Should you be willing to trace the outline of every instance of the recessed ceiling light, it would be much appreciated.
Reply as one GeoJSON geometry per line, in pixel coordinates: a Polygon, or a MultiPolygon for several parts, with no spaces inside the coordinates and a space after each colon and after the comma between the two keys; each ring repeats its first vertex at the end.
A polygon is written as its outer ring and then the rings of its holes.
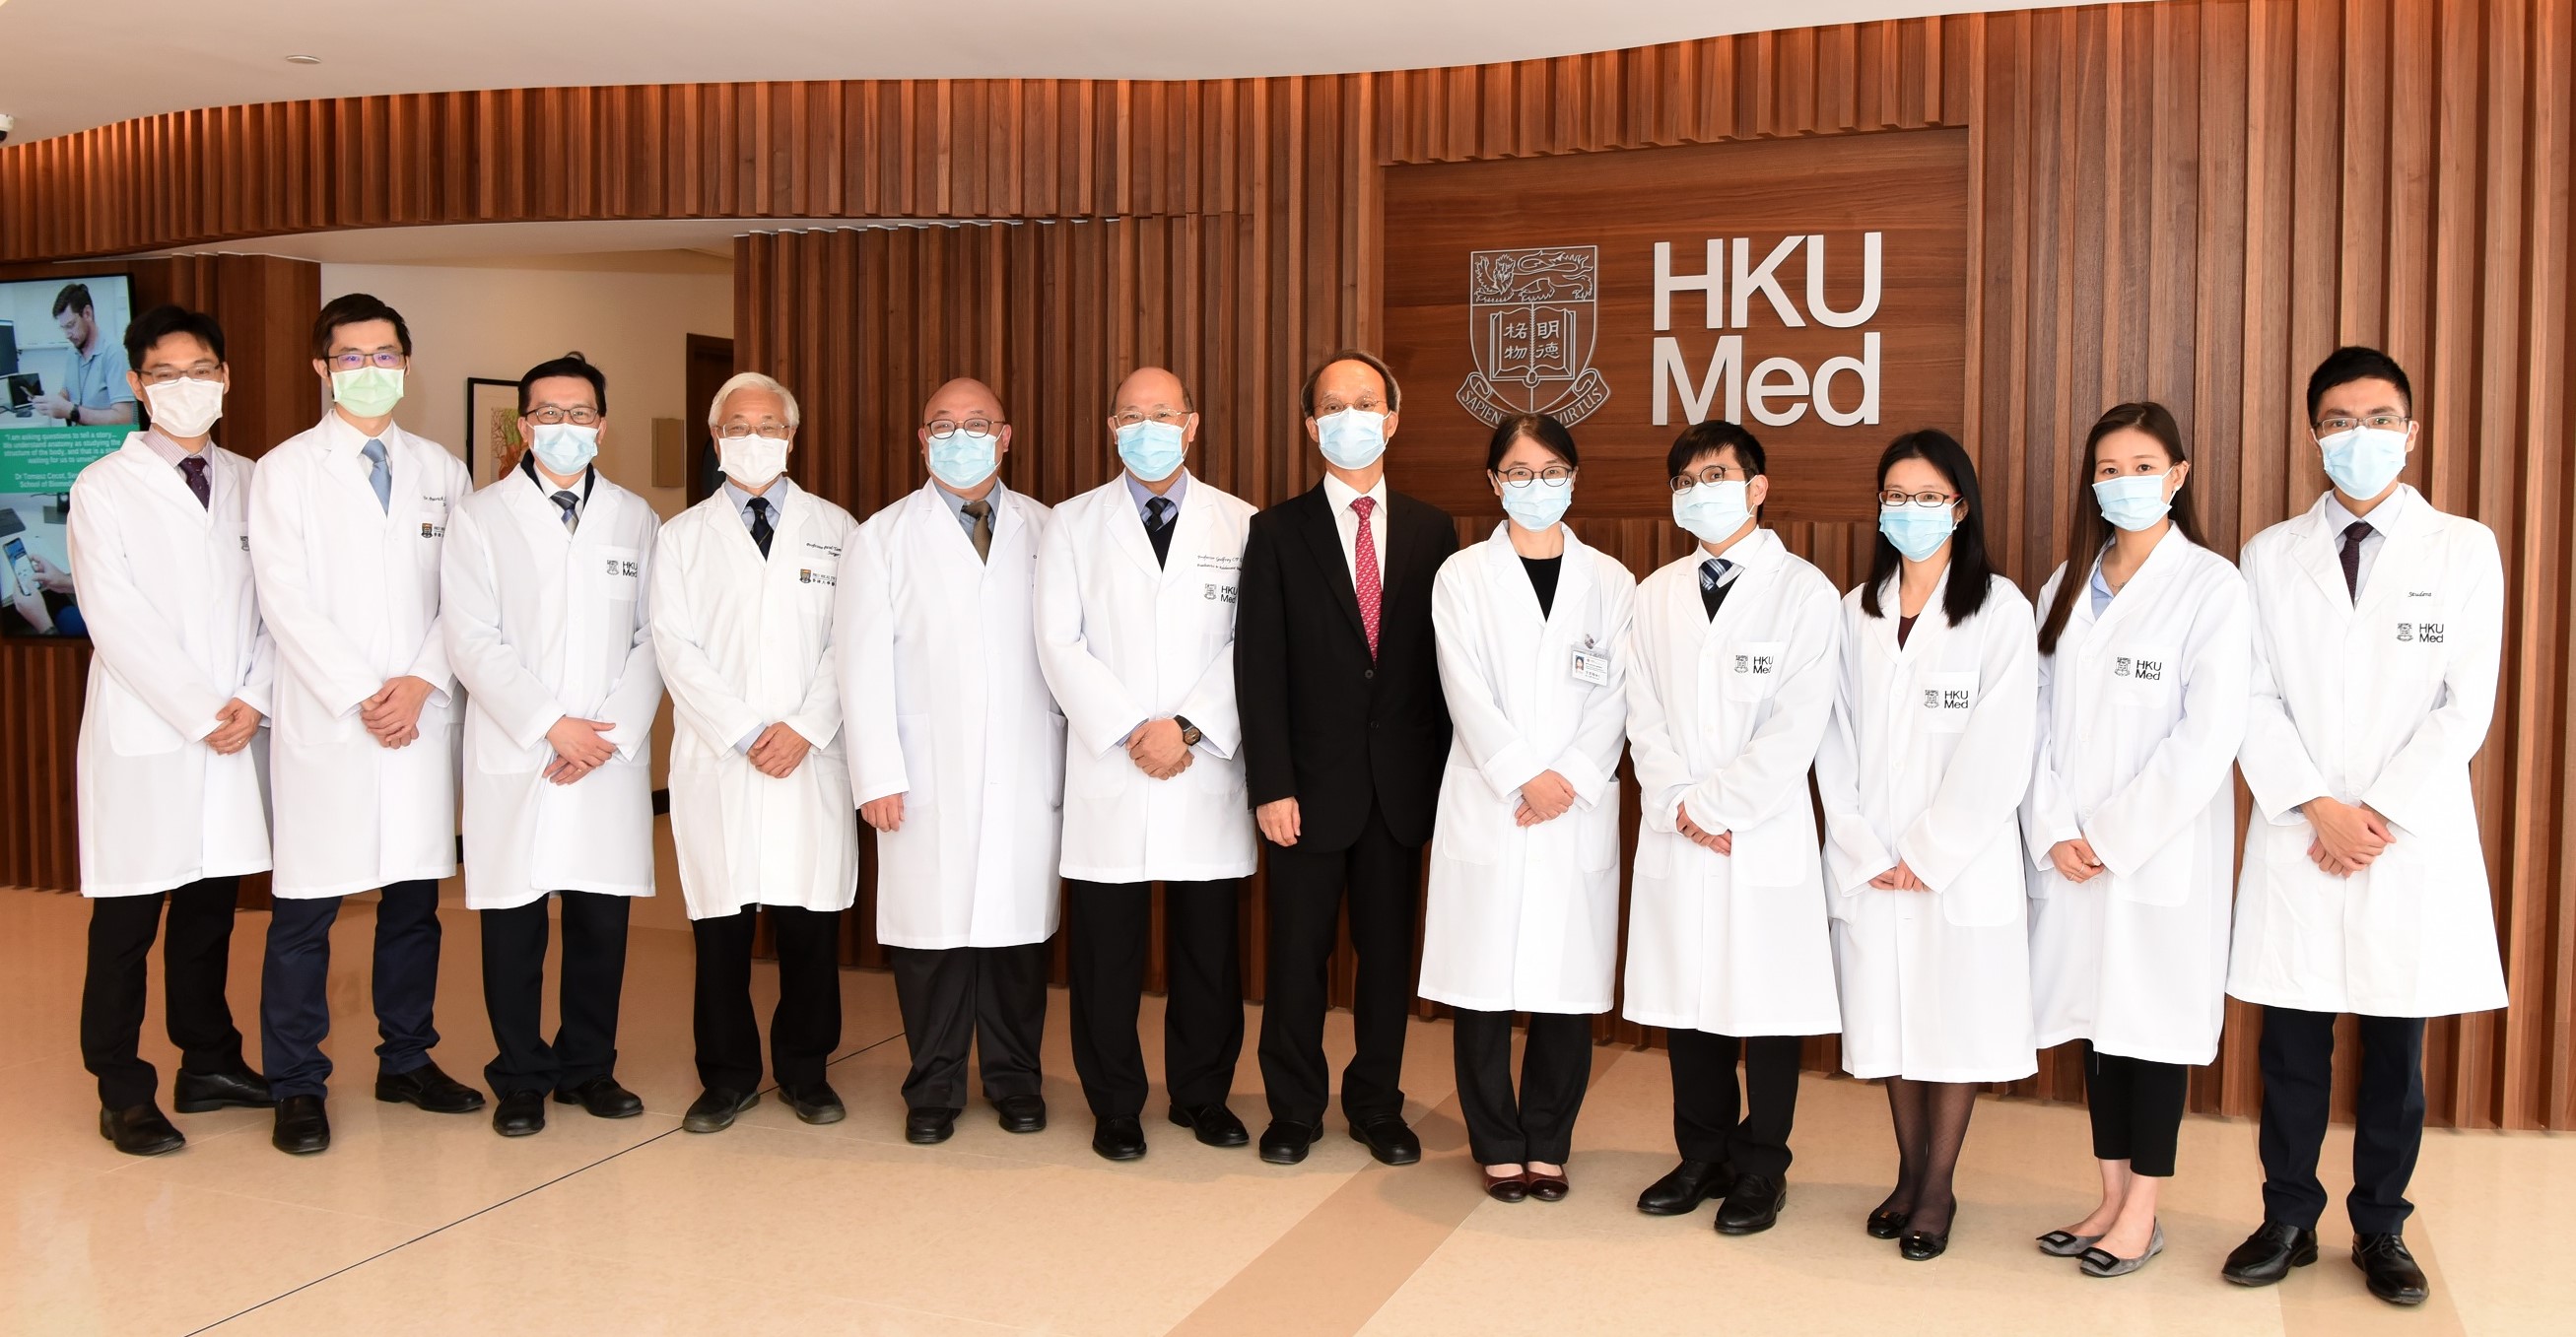
{"type": "MultiPolygon", "coordinates": [[[[323,62],[320,57],[307,54],[290,54],[283,57],[287,62],[303,65],[317,65],[323,62]]],[[[4,4],[6,0],[0,0],[4,4]]]]}

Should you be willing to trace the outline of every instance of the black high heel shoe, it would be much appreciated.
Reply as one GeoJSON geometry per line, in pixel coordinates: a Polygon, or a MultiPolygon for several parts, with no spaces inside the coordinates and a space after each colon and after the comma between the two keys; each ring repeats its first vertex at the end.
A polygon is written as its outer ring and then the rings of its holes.
{"type": "Polygon", "coordinates": [[[1865,1228],[1870,1237],[1880,1239],[1897,1239],[1903,1234],[1910,1219],[1910,1212],[1897,1212],[1882,1207],[1871,1212],[1867,1218],[1865,1228]]]}

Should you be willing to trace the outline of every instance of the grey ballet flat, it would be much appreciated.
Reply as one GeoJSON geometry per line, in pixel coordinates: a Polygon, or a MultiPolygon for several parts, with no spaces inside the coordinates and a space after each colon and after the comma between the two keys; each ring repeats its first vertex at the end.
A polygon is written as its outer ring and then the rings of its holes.
{"type": "Polygon", "coordinates": [[[2136,1258],[2119,1258],[2100,1248],[2088,1248],[2079,1255],[2079,1270],[2088,1277],[2107,1278],[2124,1276],[2139,1270],[2151,1259],[2164,1250],[2165,1242],[2159,1221],[2155,1226],[2145,1252],[2136,1258]]]}
{"type": "Polygon", "coordinates": [[[2051,1256],[2067,1258],[2077,1257],[2099,1239],[2100,1235],[2081,1235],[2062,1230],[2056,1230],[2036,1238],[2036,1242],[2040,1251],[2051,1256]]]}

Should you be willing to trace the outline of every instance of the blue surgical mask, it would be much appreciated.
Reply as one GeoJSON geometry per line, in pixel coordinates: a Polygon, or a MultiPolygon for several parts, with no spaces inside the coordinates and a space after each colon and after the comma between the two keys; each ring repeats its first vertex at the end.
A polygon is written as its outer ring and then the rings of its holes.
{"type": "Polygon", "coordinates": [[[929,441],[928,464],[933,475],[952,490],[962,491],[980,484],[994,473],[998,464],[998,436],[968,432],[961,429],[944,438],[934,437],[929,441]]]}
{"type": "Polygon", "coordinates": [[[1544,532],[1552,529],[1560,522],[1570,506],[1573,493],[1572,478],[1553,480],[1533,479],[1526,487],[1505,483],[1501,489],[1502,508],[1511,520],[1527,530],[1544,532]]]}
{"type": "Polygon", "coordinates": [[[2345,495],[2360,499],[2376,498],[2399,476],[2405,464],[2408,433],[2402,429],[2355,428],[2320,439],[2325,472],[2345,495]]]}
{"type": "Polygon", "coordinates": [[[1347,409],[1315,419],[1321,453],[1335,466],[1347,470],[1360,470],[1376,462],[1384,453],[1386,442],[1384,427],[1387,415],[1356,409],[1347,409]]]}
{"type": "Polygon", "coordinates": [[[2105,519],[2122,530],[2135,532],[2151,528],[2165,517],[2171,508],[2164,486],[2172,474],[2170,470],[2155,476],[2133,475],[2095,481],[2092,489],[2105,519]]]}
{"type": "Polygon", "coordinates": [[[598,453],[598,427],[566,423],[540,424],[535,425],[531,446],[539,463],[559,478],[583,473],[598,453]]]}
{"type": "Polygon", "coordinates": [[[1149,420],[1120,426],[1116,432],[1117,449],[1122,462],[1137,479],[1146,482],[1159,482],[1171,476],[1182,464],[1186,446],[1183,430],[1180,425],[1149,420]]]}
{"type": "Polygon", "coordinates": [[[1879,514],[1879,531],[1906,559],[1919,562],[1928,559],[1949,540],[1956,527],[1954,507],[1924,507],[1908,504],[1895,507],[1882,507],[1879,514]]]}
{"type": "Polygon", "coordinates": [[[1702,541],[1711,543],[1723,540],[1737,533],[1751,517],[1747,496],[1748,480],[1729,480],[1714,483],[1697,481],[1689,490],[1672,493],[1672,513],[1676,523],[1702,541]]]}

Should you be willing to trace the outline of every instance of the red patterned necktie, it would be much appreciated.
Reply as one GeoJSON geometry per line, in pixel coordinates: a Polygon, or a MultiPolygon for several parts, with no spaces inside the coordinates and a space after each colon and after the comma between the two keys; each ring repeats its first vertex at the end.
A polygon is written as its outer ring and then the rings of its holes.
{"type": "Polygon", "coordinates": [[[1354,543],[1355,591],[1372,660],[1377,656],[1379,637],[1382,591],[1377,549],[1369,522],[1377,501],[1373,497],[1361,496],[1350,503],[1359,520],[1354,543]]]}

